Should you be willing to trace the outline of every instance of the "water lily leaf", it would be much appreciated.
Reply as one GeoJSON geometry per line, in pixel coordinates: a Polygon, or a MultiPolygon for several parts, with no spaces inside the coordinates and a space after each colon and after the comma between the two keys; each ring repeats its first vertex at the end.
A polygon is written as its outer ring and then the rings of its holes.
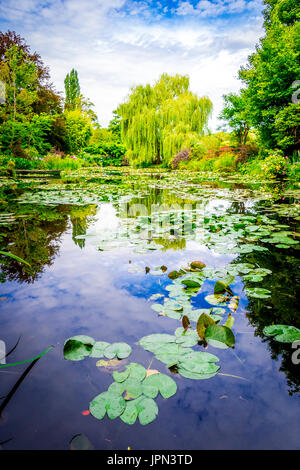
{"type": "Polygon", "coordinates": [[[182,324],[185,331],[187,331],[190,325],[190,321],[188,317],[185,314],[182,319],[182,324]]]}
{"type": "Polygon", "coordinates": [[[183,279],[181,282],[188,288],[200,288],[201,284],[200,283],[190,279],[183,279]]]}
{"type": "Polygon", "coordinates": [[[231,298],[223,295],[207,295],[205,298],[205,300],[209,303],[213,305],[226,306],[227,306],[227,303],[230,299],[231,298]]]}
{"type": "Polygon", "coordinates": [[[275,336],[275,340],[279,342],[288,343],[292,343],[295,341],[300,341],[300,330],[297,328],[293,326],[283,325],[272,325],[265,327],[263,331],[265,335],[270,336],[275,336]]]}
{"type": "Polygon", "coordinates": [[[126,370],[122,372],[114,371],[113,373],[113,377],[116,382],[121,383],[125,381],[128,377],[130,373],[130,370],[126,369],[126,370]]]}
{"type": "Polygon", "coordinates": [[[235,342],[235,338],[232,332],[228,327],[221,325],[210,325],[205,331],[205,338],[208,343],[212,345],[216,346],[216,342],[224,344],[229,347],[230,347],[234,346],[235,342]]]}
{"type": "Polygon", "coordinates": [[[217,374],[218,371],[216,370],[215,372],[206,374],[202,373],[200,373],[192,372],[183,368],[180,368],[180,372],[179,370],[180,375],[184,377],[189,379],[200,380],[209,379],[213,377],[217,374]]]}
{"type": "Polygon", "coordinates": [[[159,392],[165,399],[169,398],[175,394],[177,390],[177,385],[175,381],[170,377],[164,374],[154,374],[150,376],[146,377],[142,384],[143,388],[143,393],[147,396],[151,398],[155,398],[159,392]]]}
{"type": "Polygon", "coordinates": [[[115,367],[119,366],[121,361],[117,359],[113,359],[108,361],[102,360],[97,361],[96,366],[99,367],[104,367],[106,368],[115,367]]]}
{"type": "Polygon", "coordinates": [[[230,294],[228,295],[233,295],[231,288],[228,285],[221,281],[217,281],[214,287],[214,295],[217,296],[222,294],[226,294],[224,293],[227,292],[230,294]]]}
{"type": "Polygon", "coordinates": [[[104,352],[104,356],[109,359],[113,359],[115,356],[121,359],[128,357],[131,353],[132,349],[131,348],[128,344],[121,342],[119,343],[114,343],[107,347],[104,352]]]}
{"type": "Polygon", "coordinates": [[[103,419],[107,412],[109,419],[114,419],[118,417],[122,414],[126,407],[126,403],[123,397],[119,394],[108,391],[102,393],[97,396],[91,401],[89,409],[91,414],[98,419],[103,419]]]}
{"type": "Polygon", "coordinates": [[[262,276],[258,274],[248,274],[243,276],[245,280],[249,280],[253,282],[261,282],[263,280],[263,276],[262,276]]]}
{"type": "Polygon", "coordinates": [[[95,448],[94,447],[89,440],[84,434],[78,434],[74,436],[70,442],[70,450],[92,450],[95,448]]]}
{"type": "Polygon", "coordinates": [[[65,342],[64,347],[63,354],[64,352],[64,358],[68,360],[77,361],[81,360],[90,355],[95,341],[92,337],[81,335],[72,337],[65,342]]]}
{"type": "Polygon", "coordinates": [[[190,263],[191,268],[194,269],[202,269],[206,267],[206,264],[200,261],[194,261],[190,263]]]}
{"type": "Polygon", "coordinates": [[[227,320],[225,324],[223,325],[228,328],[232,328],[234,324],[234,317],[231,315],[229,315],[227,320]]]}
{"type": "Polygon", "coordinates": [[[206,329],[211,325],[215,325],[215,323],[213,319],[209,316],[204,313],[199,317],[197,324],[197,330],[198,334],[201,339],[204,339],[206,329]]]}
{"type": "Polygon", "coordinates": [[[121,383],[115,382],[114,382],[109,386],[108,391],[109,392],[121,395],[125,392],[131,397],[134,398],[138,398],[142,393],[142,382],[134,378],[128,377],[126,380],[121,383]]]}
{"type": "Polygon", "coordinates": [[[153,399],[146,397],[142,396],[135,400],[127,402],[125,410],[120,417],[122,421],[128,424],[134,424],[138,416],[141,425],[146,425],[154,421],[158,413],[158,409],[157,405],[153,399]]]}
{"type": "Polygon", "coordinates": [[[110,344],[110,343],[102,341],[101,343],[100,341],[94,343],[90,356],[91,357],[95,358],[99,358],[104,357],[104,351],[110,344]]]}
{"type": "Polygon", "coordinates": [[[175,270],[171,271],[168,275],[168,277],[172,280],[174,280],[178,278],[184,274],[182,273],[181,273],[175,270]]]}
{"type": "Polygon", "coordinates": [[[237,310],[239,302],[239,298],[238,296],[234,296],[230,301],[229,306],[230,311],[234,313],[237,310]]]}
{"type": "Polygon", "coordinates": [[[261,298],[265,299],[270,297],[271,291],[267,289],[261,288],[246,288],[245,291],[246,295],[256,298],[261,298]]]}
{"type": "Polygon", "coordinates": [[[168,344],[164,346],[163,346],[155,353],[155,357],[159,360],[167,365],[167,367],[171,367],[175,365],[180,361],[183,356],[190,354],[193,350],[187,347],[182,347],[181,345],[177,344],[168,344]]]}
{"type": "Polygon", "coordinates": [[[155,352],[161,348],[161,346],[170,343],[175,343],[176,338],[172,335],[166,334],[154,334],[146,336],[145,336],[139,340],[139,343],[144,349],[154,353],[155,352]]]}

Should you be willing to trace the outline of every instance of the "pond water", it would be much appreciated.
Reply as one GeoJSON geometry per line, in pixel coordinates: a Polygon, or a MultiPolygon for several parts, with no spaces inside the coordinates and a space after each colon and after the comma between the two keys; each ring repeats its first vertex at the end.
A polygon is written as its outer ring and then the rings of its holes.
{"type": "Polygon", "coordinates": [[[2,348],[9,352],[16,346],[3,362],[14,364],[36,357],[48,348],[54,346],[37,361],[0,368],[0,440],[3,449],[68,449],[73,436],[84,434],[95,449],[225,449],[300,449],[299,428],[300,356],[290,343],[277,341],[262,330],[269,325],[287,325],[300,328],[299,309],[297,303],[298,262],[299,186],[273,182],[247,184],[242,178],[208,177],[184,173],[106,170],[93,176],[86,174],[75,174],[62,181],[1,180],[0,249],[15,254],[28,262],[30,266],[1,255],[0,316],[2,348]],[[90,402],[112,384],[114,370],[123,371],[132,362],[171,377],[178,387],[168,400],[159,394],[154,400],[159,409],[156,418],[148,424],[128,424],[118,417],[98,419],[88,412],[90,402]],[[234,348],[204,340],[190,345],[193,350],[217,355],[220,370],[210,376],[188,378],[177,366],[158,359],[157,354],[145,349],[139,342],[142,337],[154,334],[174,335],[184,316],[190,319],[189,333],[196,334],[197,318],[204,313],[212,317],[212,321],[231,328],[235,341],[234,348]],[[102,357],[86,357],[75,361],[64,358],[64,343],[78,334],[110,343],[127,343],[132,354],[110,366],[98,364],[102,357]],[[217,281],[223,282],[224,291],[213,298],[217,281]],[[201,261],[206,267],[191,269],[192,261],[201,261]],[[181,276],[171,280],[173,270],[181,276]]]}

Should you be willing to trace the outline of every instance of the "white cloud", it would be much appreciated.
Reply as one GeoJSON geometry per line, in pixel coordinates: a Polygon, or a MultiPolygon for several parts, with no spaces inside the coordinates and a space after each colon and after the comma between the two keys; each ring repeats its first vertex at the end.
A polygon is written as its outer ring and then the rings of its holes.
{"type": "Polygon", "coordinates": [[[222,94],[237,90],[240,86],[236,76],[240,65],[245,62],[261,35],[262,18],[257,15],[258,0],[254,0],[246,4],[244,0],[210,2],[206,0],[201,0],[194,8],[187,0],[177,5],[178,16],[170,19],[157,19],[157,10],[150,21],[144,20],[150,11],[146,2],[131,2],[131,16],[124,12],[125,0],[91,0],[86,8],[86,3],[79,0],[52,0],[46,4],[42,4],[36,0],[24,0],[21,4],[14,0],[0,1],[0,16],[3,30],[10,28],[25,37],[27,42],[40,53],[45,63],[50,66],[52,78],[58,90],[63,90],[63,81],[65,76],[73,67],[78,70],[82,92],[94,102],[101,125],[107,125],[112,116],[112,112],[128,93],[131,86],[141,83],[153,82],[164,72],[171,74],[180,73],[190,75],[192,90],[200,95],[207,95],[212,99],[215,109],[211,127],[216,128],[216,117],[220,110],[222,102],[222,94]],[[240,18],[228,22],[219,18],[211,20],[199,19],[199,14],[206,17],[210,7],[210,15],[214,15],[217,7],[236,12],[243,8],[250,8],[251,3],[254,15],[248,14],[248,20],[240,18]],[[190,18],[186,17],[195,9],[196,13],[190,18]]]}

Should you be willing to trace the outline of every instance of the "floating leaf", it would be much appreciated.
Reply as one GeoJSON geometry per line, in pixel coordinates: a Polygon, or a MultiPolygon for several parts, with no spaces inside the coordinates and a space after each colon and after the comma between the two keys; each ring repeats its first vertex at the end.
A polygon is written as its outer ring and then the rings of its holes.
{"type": "Polygon", "coordinates": [[[103,360],[99,360],[96,364],[97,367],[107,367],[105,368],[115,367],[119,366],[121,361],[117,359],[113,359],[108,361],[103,360]]]}
{"type": "Polygon", "coordinates": [[[185,331],[189,329],[187,328],[189,328],[190,324],[189,318],[185,315],[184,315],[182,319],[182,324],[185,331]]]}
{"type": "Polygon", "coordinates": [[[111,344],[107,342],[102,341],[104,342],[95,342],[92,349],[90,356],[91,357],[95,358],[99,358],[104,357],[104,350],[111,344]]]}
{"type": "Polygon", "coordinates": [[[279,342],[288,343],[292,343],[295,341],[300,341],[300,330],[293,326],[283,325],[271,325],[266,327],[265,327],[263,331],[265,335],[270,336],[275,336],[275,340],[279,342]]]}
{"type": "Polygon", "coordinates": [[[164,374],[154,374],[150,376],[146,377],[142,384],[143,389],[143,393],[150,398],[154,398],[158,395],[159,391],[163,398],[169,398],[175,394],[177,390],[177,386],[175,381],[170,377],[164,374]]]}
{"type": "Polygon", "coordinates": [[[134,398],[138,398],[142,393],[142,382],[134,378],[129,377],[121,383],[115,382],[113,382],[109,387],[107,392],[114,393],[121,395],[125,392],[131,397],[134,398]]]}
{"type": "Polygon", "coordinates": [[[261,298],[265,299],[270,297],[271,291],[267,289],[261,288],[246,288],[245,291],[246,295],[256,298],[261,298]]]}
{"type": "Polygon", "coordinates": [[[95,448],[94,447],[89,440],[84,434],[78,434],[74,436],[70,442],[70,450],[81,450],[79,451],[86,450],[92,450],[95,448]]]}
{"type": "Polygon", "coordinates": [[[81,335],[72,337],[65,342],[64,347],[63,354],[64,352],[64,358],[68,360],[77,361],[81,360],[90,355],[95,341],[93,338],[87,336],[81,335]]]}
{"type": "Polygon", "coordinates": [[[104,352],[104,356],[109,359],[113,359],[116,355],[119,359],[122,359],[128,357],[131,353],[132,349],[131,348],[128,344],[121,342],[119,343],[114,343],[107,347],[104,352]]]}
{"type": "Polygon", "coordinates": [[[204,339],[206,329],[211,325],[215,325],[215,323],[213,319],[209,316],[204,313],[199,317],[197,324],[197,330],[198,334],[201,339],[204,339]]]}
{"type": "Polygon", "coordinates": [[[232,332],[228,327],[221,325],[210,325],[205,331],[205,338],[208,343],[216,347],[223,347],[222,345],[226,345],[226,346],[230,347],[234,346],[235,342],[235,338],[232,332]],[[220,344],[217,343],[221,343],[221,345],[220,344]]]}
{"type": "Polygon", "coordinates": [[[110,419],[114,419],[118,417],[122,414],[126,407],[126,403],[123,397],[116,393],[107,391],[102,393],[97,396],[91,401],[89,409],[91,413],[95,418],[99,419],[103,419],[106,413],[110,419]]]}
{"type": "Polygon", "coordinates": [[[128,424],[134,424],[138,416],[141,425],[146,425],[154,421],[158,413],[158,409],[157,405],[153,399],[146,397],[142,396],[137,399],[127,402],[125,410],[120,417],[122,421],[128,424]]]}
{"type": "Polygon", "coordinates": [[[237,310],[239,302],[239,297],[237,296],[233,296],[235,297],[232,297],[229,304],[229,308],[233,313],[237,310]]]}
{"type": "Polygon", "coordinates": [[[190,265],[192,269],[202,269],[206,267],[206,264],[200,261],[192,261],[190,265]]]}
{"type": "Polygon", "coordinates": [[[173,335],[165,334],[153,334],[151,335],[145,336],[139,340],[139,344],[146,350],[151,351],[149,352],[154,352],[160,349],[162,345],[164,345],[168,343],[174,343],[176,339],[173,335]]]}

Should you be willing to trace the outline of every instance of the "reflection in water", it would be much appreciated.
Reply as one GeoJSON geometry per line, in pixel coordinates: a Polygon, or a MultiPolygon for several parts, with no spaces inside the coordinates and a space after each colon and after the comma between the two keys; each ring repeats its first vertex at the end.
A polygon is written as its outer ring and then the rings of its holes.
{"type": "MultiPolygon", "coordinates": [[[[51,413],[62,422],[65,413],[77,423],[77,428],[72,428],[70,437],[84,432],[94,442],[94,436],[101,435],[100,447],[106,445],[111,449],[132,444],[126,439],[138,439],[138,435],[153,448],[181,448],[182,444],[188,448],[206,446],[232,448],[241,434],[247,445],[258,448],[256,441],[257,425],[265,436],[270,435],[270,441],[265,441],[272,446],[272,422],[285,427],[283,410],[274,410],[278,402],[292,407],[285,389],[273,390],[274,384],[279,383],[278,370],[285,374],[289,394],[294,396],[300,393],[299,366],[293,365],[291,359],[292,349],[263,335],[262,328],[273,323],[300,326],[296,302],[297,260],[292,250],[279,250],[270,245],[268,252],[253,251],[245,254],[223,256],[210,250],[193,237],[198,230],[196,210],[202,207],[202,215],[221,214],[252,214],[262,206],[250,200],[236,200],[203,196],[196,200],[178,197],[170,188],[163,189],[148,187],[146,193],[140,197],[99,205],[80,205],[46,206],[34,204],[17,204],[10,192],[3,197],[7,199],[2,212],[16,214],[15,223],[1,226],[1,250],[8,250],[30,263],[30,267],[4,257],[0,260],[3,277],[3,294],[11,296],[17,307],[8,302],[6,322],[15,314],[16,322],[8,328],[11,336],[21,333],[15,325],[21,325],[34,340],[58,345],[44,371],[39,363],[39,375],[35,377],[36,399],[43,393],[36,384],[44,380],[43,387],[49,380],[49,395],[43,406],[51,405],[44,419],[52,430],[58,426],[51,413]],[[74,334],[91,334],[99,340],[119,341],[121,332],[132,346],[142,335],[152,332],[170,333],[168,325],[179,326],[175,320],[155,317],[146,300],[155,292],[166,294],[164,288],[170,281],[166,275],[159,278],[146,273],[129,274],[127,270],[130,260],[139,262],[144,266],[166,266],[177,269],[193,259],[198,259],[222,268],[230,259],[272,270],[272,275],[266,276],[260,286],[270,290],[272,294],[268,302],[258,299],[246,299],[241,278],[236,281],[234,293],[240,296],[240,312],[236,316],[238,344],[233,354],[220,353],[223,371],[251,378],[252,383],[228,381],[219,377],[211,381],[188,382],[178,378],[179,390],[175,400],[160,408],[161,421],[148,431],[135,428],[117,433],[114,421],[99,428],[99,423],[83,418],[81,414],[90,399],[109,385],[111,376],[95,371],[95,364],[82,363],[73,368],[62,360],[61,351],[64,340],[74,334]],[[138,254],[126,248],[97,253],[97,236],[109,238],[123,230],[127,233],[126,243],[132,242],[132,234],[141,237],[146,230],[146,242],[159,249],[138,254]],[[160,233],[161,221],[157,204],[178,207],[169,221],[170,234],[160,233]],[[147,228],[140,225],[141,203],[146,209],[144,216],[151,222],[147,228]],[[207,436],[206,441],[198,442],[196,436],[205,429],[207,436]],[[60,399],[64,407],[57,417],[56,408],[60,399]],[[269,428],[260,421],[260,416],[266,416],[269,428]],[[35,320],[39,334],[30,331],[35,320]],[[228,406],[231,395],[235,397],[235,405],[228,406]],[[265,377],[264,368],[267,363],[269,368],[265,377]],[[24,317],[17,313],[20,309],[24,310],[24,317]],[[56,383],[57,374],[64,378],[56,383]],[[180,441],[173,440],[175,433],[180,441]],[[20,285],[15,290],[14,281],[20,285]],[[161,425],[168,422],[166,429],[161,425]],[[254,417],[258,424],[253,424],[254,417]]],[[[207,308],[203,299],[207,293],[211,293],[212,283],[207,282],[195,302],[197,308],[207,308]]],[[[9,406],[15,406],[14,425],[20,424],[21,406],[16,395],[9,406]]],[[[148,353],[134,350],[132,361],[148,363],[151,357],[148,353]]],[[[208,191],[229,185],[212,183],[207,185],[208,191]]],[[[213,232],[218,234],[221,229],[216,222],[213,232]]],[[[281,218],[281,223],[291,225],[290,220],[281,218]]],[[[244,281],[245,287],[254,286],[248,281],[244,281]]],[[[154,369],[162,365],[158,362],[153,364],[154,369]]],[[[1,305],[5,314],[6,302],[1,305]]]]}

